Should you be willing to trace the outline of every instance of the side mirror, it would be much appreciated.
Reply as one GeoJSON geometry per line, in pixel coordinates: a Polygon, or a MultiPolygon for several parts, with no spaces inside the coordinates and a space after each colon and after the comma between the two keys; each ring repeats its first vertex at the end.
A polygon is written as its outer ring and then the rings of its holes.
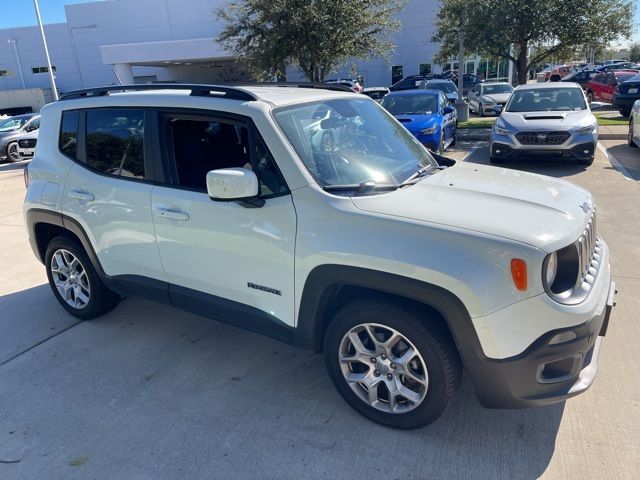
{"type": "Polygon", "coordinates": [[[589,104],[589,108],[592,110],[596,110],[601,108],[603,107],[603,103],[599,102],[590,102],[589,104]]]}
{"type": "Polygon", "coordinates": [[[500,113],[501,113],[503,107],[501,106],[503,105],[495,105],[493,108],[494,111],[499,114],[500,113]]]}
{"type": "Polygon", "coordinates": [[[448,115],[453,113],[454,112],[454,108],[451,106],[445,106],[442,110],[443,115],[448,115]]]}
{"type": "Polygon", "coordinates": [[[238,201],[242,202],[243,206],[258,207],[264,205],[264,201],[258,197],[259,192],[259,188],[257,176],[253,171],[243,168],[227,168],[209,171],[206,176],[207,191],[210,198],[216,201],[238,201]]]}

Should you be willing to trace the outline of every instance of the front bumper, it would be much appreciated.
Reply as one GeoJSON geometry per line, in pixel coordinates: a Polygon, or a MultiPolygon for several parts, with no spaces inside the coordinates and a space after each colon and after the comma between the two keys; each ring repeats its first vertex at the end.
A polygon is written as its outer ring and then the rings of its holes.
{"type": "Polygon", "coordinates": [[[490,149],[492,157],[505,160],[510,159],[521,159],[532,160],[539,159],[569,159],[588,160],[593,158],[598,138],[597,132],[585,133],[571,133],[569,137],[561,144],[555,145],[549,145],[545,144],[535,145],[524,144],[520,143],[516,137],[517,132],[506,135],[497,134],[494,127],[491,132],[490,141],[490,149]]]}
{"type": "Polygon", "coordinates": [[[592,316],[586,323],[573,327],[558,329],[546,333],[539,338],[522,353],[514,357],[503,360],[486,359],[471,365],[467,365],[479,400],[486,408],[519,408],[545,405],[559,402],[584,392],[593,384],[597,370],[597,361],[603,337],[606,333],[611,312],[614,305],[615,283],[610,281],[606,302],[603,309],[592,316]]]}

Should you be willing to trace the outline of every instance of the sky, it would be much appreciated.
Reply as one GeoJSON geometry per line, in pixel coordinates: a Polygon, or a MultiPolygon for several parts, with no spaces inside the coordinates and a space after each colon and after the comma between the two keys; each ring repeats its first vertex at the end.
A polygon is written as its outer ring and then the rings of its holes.
{"type": "MultiPolygon", "coordinates": [[[[0,16],[0,29],[5,28],[35,25],[36,21],[35,13],[32,0],[0,0],[2,13],[0,16]]],[[[39,0],[42,19],[44,23],[57,23],[66,21],[64,6],[65,4],[84,3],[91,0],[39,0]]],[[[633,41],[640,41],[640,6],[636,11],[634,22],[634,31],[633,41]]]]}
{"type": "MultiPolygon", "coordinates": [[[[0,8],[2,12],[0,16],[0,29],[7,28],[28,26],[37,24],[34,6],[32,0],[0,0],[0,8]]],[[[64,5],[79,3],[86,3],[90,0],[38,0],[43,23],[55,23],[66,22],[64,5]]]]}

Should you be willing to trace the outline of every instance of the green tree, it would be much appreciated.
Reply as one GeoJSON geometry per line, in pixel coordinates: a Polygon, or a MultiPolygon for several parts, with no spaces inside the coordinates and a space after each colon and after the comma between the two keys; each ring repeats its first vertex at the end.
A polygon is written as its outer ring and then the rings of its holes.
{"type": "Polygon", "coordinates": [[[275,76],[281,78],[285,76],[285,65],[291,64],[300,69],[311,82],[323,82],[329,72],[355,58],[365,59],[380,56],[387,58],[395,46],[391,35],[401,26],[395,15],[405,6],[405,0],[366,0],[354,1],[332,0],[237,0],[216,11],[217,16],[225,22],[225,27],[217,38],[225,47],[243,60],[256,79],[266,80],[275,76]]]}
{"type": "Polygon", "coordinates": [[[457,55],[459,29],[463,30],[467,51],[506,59],[513,62],[519,84],[526,83],[528,69],[553,58],[560,58],[587,45],[595,39],[600,45],[609,43],[621,37],[630,38],[635,0],[480,0],[473,2],[465,0],[443,0],[436,19],[436,32],[431,40],[442,44],[437,58],[450,58],[457,55]],[[462,26],[460,18],[465,18],[462,26]]]}
{"type": "Polygon", "coordinates": [[[640,62],[640,42],[634,42],[629,45],[629,53],[630,61],[633,62],[640,62]]]}

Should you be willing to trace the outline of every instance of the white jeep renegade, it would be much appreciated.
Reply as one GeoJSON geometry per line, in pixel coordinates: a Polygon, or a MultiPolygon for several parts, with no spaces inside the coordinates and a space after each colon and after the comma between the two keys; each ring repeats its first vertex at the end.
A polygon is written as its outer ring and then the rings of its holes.
{"type": "Polygon", "coordinates": [[[43,108],[38,148],[26,176],[29,185],[23,210],[33,251],[44,264],[53,293],[69,314],[89,320],[113,309],[123,295],[142,295],[325,354],[327,370],[340,395],[357,411],[372,420],[395,428],[417,428],[435,421],[452,401],[465,369],[482,404],[494,408],[535,406],[560,401],[585,391],[594,381],[600,344],[607,327],[615,291],[610,272],[608,246],[596,233],[595,206],[590,193],[565,181],[512,170],[455,162],[430,154],[403,126],[368,97],[325,86],[261,86],[149,85],[73,91],[43,108]]]}

